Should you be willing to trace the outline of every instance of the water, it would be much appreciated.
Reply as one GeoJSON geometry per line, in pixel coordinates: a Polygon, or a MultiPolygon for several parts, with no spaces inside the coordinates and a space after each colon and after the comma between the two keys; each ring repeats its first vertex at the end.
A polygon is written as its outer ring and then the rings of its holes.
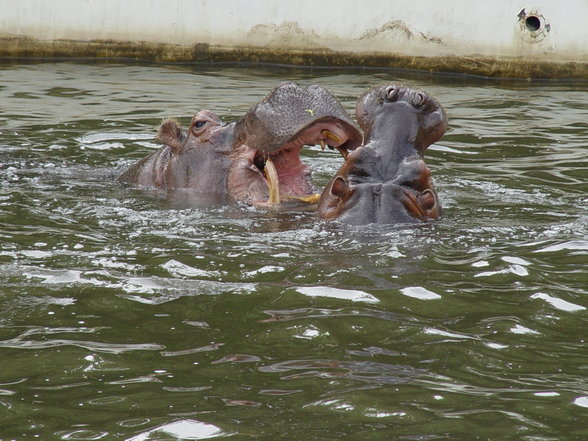
{"type": "MultiPolygon", "coordinates": [[[[588,334],[588,86],[584,83],[498,82],[397,72],[104,64],[1,64],[0,70],[0,440],[222,440],[579,440],[588,437],[588,334]],[[231,122],[282,80],[321,84],[336,94],[350,111],[361,91],[381,81],[398,81],[431,91],[447,109],[451,129],[427,154],[445,212],[443,219],[430,225],[349,227],[321,222],[308,212],[272,212],[240,205],[209,204],[184,194],[123,188],[111,179],[120,170],[158,147],[153,135],[162,118],[177,116],[186,125],[197,109],[209,108],[231,122]]],[[[318,184],[323,186],[342,162],[336,154],[316,147],[303,151],[318,184]]]]}

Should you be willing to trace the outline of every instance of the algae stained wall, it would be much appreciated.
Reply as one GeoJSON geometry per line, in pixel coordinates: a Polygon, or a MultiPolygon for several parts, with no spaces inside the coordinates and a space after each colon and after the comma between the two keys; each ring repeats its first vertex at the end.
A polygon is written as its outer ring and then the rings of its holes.
{"type": "Polygon", "coordinates": [[[228,61],[318,65],[400,67],[507,77],[529,77],[588,78],[588,1],[569,0],[564,4],[553,0],[473,2],[465,0],[440,1],[373,0],[368,3],[334,0],[289,2],[276,0],[241,1],[137,0],[51,0],[0,0],[0,57],[71,57],[126,58],[170,62],[228,61]]]}

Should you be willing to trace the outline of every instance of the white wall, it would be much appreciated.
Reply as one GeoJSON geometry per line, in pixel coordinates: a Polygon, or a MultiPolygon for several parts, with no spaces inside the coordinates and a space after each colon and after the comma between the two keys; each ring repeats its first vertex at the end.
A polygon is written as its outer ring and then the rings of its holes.
{"type": "Polygon", "coordinates": [[[269,46],[274,45],[284,48],[300,48],[317,47],[357,52],[379,51],[409,55],[454,55],[531,56],[546,59],[562,59],[586,62],[588,58],[588,0],[532,0],[528,3],[520,0],[371,0],[365,1],[327,0],[68,0],[0,0],[0,36],[23,36],[50,41],[56,39],[146,41],[191,46],[197,42],[224,45],[269,46]],[[517,15],[524,7],[546,17],[541,33],[536,39],[519,21],[517,15]]]}

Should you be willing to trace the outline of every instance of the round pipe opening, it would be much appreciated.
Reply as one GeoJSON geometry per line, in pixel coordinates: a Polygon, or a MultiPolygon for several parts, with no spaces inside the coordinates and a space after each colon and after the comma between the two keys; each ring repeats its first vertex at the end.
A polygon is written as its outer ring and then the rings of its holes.
{"type": "Polygon", "coordinates": [[[541,27],[541,21],[538,16],[531,15],[527,17],[526,16],[525,23],[526,27],[530,32],[534,32],[538,31],[541,27]]]}

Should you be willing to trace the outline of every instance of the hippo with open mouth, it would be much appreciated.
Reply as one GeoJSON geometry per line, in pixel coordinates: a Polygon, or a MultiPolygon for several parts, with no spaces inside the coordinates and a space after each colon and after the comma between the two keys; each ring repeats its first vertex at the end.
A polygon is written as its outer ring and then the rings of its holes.
{"type": "Polygon", "coordinates": [[[345,162],[324,189],[321,195],[318,208],[319,217],[351,224],[362,224],[377,223],[384,224],[421,222],[438,218],[443,211],[431,179],[431,174],[423,159],[424,152],[431,144],[439,140],[446,131],[448,122],[445,112],[439,103],[423,91],[395,85],[384,85],[369,89],[359,98],[356,108],[356,118],[365,135],[364,145],[350,153],[345,162]]]}
{"type": "Polygon", "coordinates": [[[362,134],[337,99],[322,87],[314,85],[303,88],[292,82],[280,84],[240,119],[225,125],[215,113],[205,110],[198,112],[193,118],[186,133],[175,120],[167,120],[159,127],[158,138],[164,146],[132,166],[117,179],[123,183],[164,188],[188,188],[200,193],[227,194],[235,199],[258,205],[276,204],[289,199],[317,202],[318,198],[310,177],[310,169],[300,161],[300,151],[304,145],[319,145],[338,149],[344,156],[362,143],[362,134]]]}

